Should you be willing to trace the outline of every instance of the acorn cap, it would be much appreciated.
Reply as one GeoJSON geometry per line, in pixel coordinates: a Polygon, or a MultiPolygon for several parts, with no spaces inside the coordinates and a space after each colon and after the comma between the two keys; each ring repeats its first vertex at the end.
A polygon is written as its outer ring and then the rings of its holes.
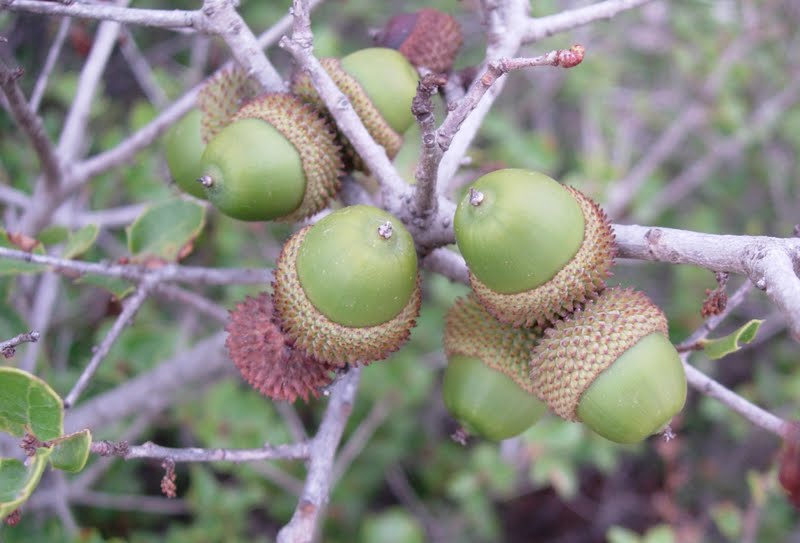
{"type": "Polygon", "coordinates": [[[530,371],[530,354],[541,335],[541,329],[514,328],[493,318],[472,296],[458,299],[445,316],[444,347],[448,360],[443,383],[443,399],[448,410],[470,431],[492,440],[505,439],[521,433],[537,421],[546,410],[546,406],[531,392],[530,371]]]}
{"type": "MultiPolygon", "coordinates": [[[[402,134],[410,127],[414,120],[411,110],[411,102],[416,93],[417,73],[404,57],[395,50],[384,48],[368,48],[348,55],[341,60],[330,58],[321,59],[321,63],[341,91],[347,96],[355,111],[374,140],[385,149],[387,156],[391,159],[395,157],[402,145],[402,134]]],[[[291,89],[293,93],[329,116],[328,112],[305,72],[297,72],[292,76],[291,89]]],[[[364,170],[363,163],[347,139],[341,136],[345,154],[356,169],[364,170]]]]}
{"type": "Polygon", "coordinates": [[[248,383],[265,395],[275,400],[295,401],[298,396],[308,402],[309,396],[318,397],[321,390],[333,381],[333,371],[335,367],[315,360],[299,350],[293,348],[274,320],[273,306],[268,293],[261,293],[255,298],[247,297],[230,312],[230,320],[226,327],[227,332],[226,347],[232,360],[248,383]]]}
{"type": "Polygon", "coordinates": [[[312,108],[295,97],[284,93],[263,94],[244,105],[233,117],[230,124],[221,130],[209,143],[203,155],[204,173],[200,180],[211,202],[225,214],[241,220],[266,220],[277,219],[288,222],[301,220],[325,208],[338,189],[343,166],[335,135],[312,108]]]}
{"type": "Polygon", "coordinates": [[[517,169],[503,169],[484,175],[474,183],[459,204],[454,219],[456,241],[470,271],[470,283],[479,300],[497,319],[515,326],[543,325],[569,313],[577,304],[593,297],[603,288],[615,255],[614,235],[607,217],[600,207],[576,189],[565,186],[540,173],[517,169]]]}
{"type": "Polygon", "coordinates": [[[377,45],[396,49],[407,58],[412,65],[426,68],[437,73],[446,73],[451,70],[463,41],[460,25],[453,17],[448,14],[432,8],[424,8],[412,13],[403,13],[393,16],[376,36],[375,40],[377,45]]]}
{"type": "Polygon", "coordinates": [[[400,221],[384,211],[370,206],[351,206],[330,214],[313,226],[302,229],[286,242],[276,265],[274,287],[274,302],[284,331],[297,346],[316,358],[337,365],[364,363],[382,359],[400,347],[407,339],[418,315],[421,298],[416,256],[413,240],[400,221]]]}
{"type": "Polygon", "coordinates": [[[244,103],[258,95],[262,90],[258,82],[248,75],[246,71],[237,64],[229,68],[218,71],[203,86],[198,94],[196,102],[198,109],[202,112],[201,127],[200,135],[203,143],[207,143],[226,126],[231,122],[234,116],[244,103]]]}
{"type": "Polygon", "coordinates": [[[206,199],[204,188],[196,181],[202,174],[201,157],[205,147],[200,134],[202,113],[197,109],[193,109],[178,121],[165,135],[163,140],[165,155],[169,170],[174,181],[182,190],[197,198],[206,199]]]}
{"type": "Polygon", "coordinates": [[[683,406],[686,395],[686,380],[680,357],[667,338],[667,321],[662,311],[645,295],[632,289],[610,288],[565,319],[545,331],[545,336],[533,351],[531,377],[534,390],[556,414],[566,419],[582,421],[594,431],[610,440],[622,443],[634,443],[662,429],[683,406]]]}

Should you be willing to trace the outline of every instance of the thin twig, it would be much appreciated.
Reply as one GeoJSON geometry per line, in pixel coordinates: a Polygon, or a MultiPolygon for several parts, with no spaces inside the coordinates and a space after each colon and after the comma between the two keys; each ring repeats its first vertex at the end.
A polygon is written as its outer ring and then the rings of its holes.
{"type": "Polygon", "coordinates": [[[228,45],[234,58],[250,74],[258,80],[266,91],[279,92],[287,90],[286,84],[273,65],[269,61],[248,25],[243,20],[236,10],[239,0],[204,0],[202,12],[205,17],[206,30],[221,37],[228,45]]]}
{"type": "Polygon", "coordinates": [[[331,488],[334,457],[347,421],[350,415],[360,379],[360,368],[352,368],[334,385],[324,417],[317,433],[310,445],[309,466],[302,496],[289,523],[280,530],[277,537],[277,543],[305,543],[312,540],[320,521],[320,517],[328,502],[331,488]]]}
{"type": "Polygon", "coordinates": [[[6,341],[0,342],[0,353],[6,358],[12,357],[15,353],[16,347],[24,343],[36,343],[40,338],[40,333],[32,331],[30,332],[20,334],[6,341]]]}
{"type": "Polygon", "coordinates": [[[180,29],[191,30],[204,27],[202,13],[198,10],[187,11],[177,10],[131,8],[105,4],[77,2],[66,4],[43,0],[0,0],[0,9],[7,9],[13,11],[23,11],[48,15],[62,15],[78,18],[82,18],[172,29],[180,29]]]}
{"type": "Polygon", "coordinates": [[[128,64],[137,82],[147,98],[159,111],[167,104],[168,99],[166,94],[159,84],[148,61],[143,54],[137,45],[133,35],[127,28],[123,28],[120,43],[120,49],[128,64]]]}
{"type": "Polygon", "coordinates": [[[380,182],[385,199],[391,197],[408,199],[411,190],[392,165],[386,154],[385,149],[376,143],[366,129],[347,97],[340,91],[327,72],[313,54],[313,36],[310,26],[310,8],[307,1],[293,0],[292,11],[294,15],[294,22],[291,39],[284,37],[279,42],[279,46],[288,51],[293,57],[299,69],[307,72],[315,89],[335,120],[338,128],[347,138],[372,173],[380,182]]]}
{"type": "Polygon", "coordinates": [[[59,28],[40,72],[33,90],[30,97],[29,104],[31,111],[37,113],[45,92],[50,75],[57,62],[64,44],[68,35],[71,22],[71,18],[63,17],[59,25],[59,28]]]}
{"type": "Polygon", "coordinates": [[[747,280],[738,288],[734,294],[729,297],[724,310],[718,314],[710,317],[705,320],[702,326],[693,333],[676,347],[680,350],[687,350],[704,339],[720,325],[736,308],[742,304],[754,287],[753,283],[747,280]]]}
{"type": "Polygon", "coordinates": [[[157,460],[170,459],[175,462],[227,462],[238,463],[280,459],[289,460],[301,460],[309,457],[309,443],[305,442],[277,445],[265,445],[259,448],[241,449],[209,448],[177,448],[165,447],[149,442],[136,446],[130,446],[125,443],[115,443],[101,441],[92,443],[91,452],[104,456],[117,456],[126,460],[137,459],[153,459],[157,460]]]}
{"type": "Polygon", "coordinates": [[[0,247],[0,258],[45,265],[54,267],[54,271],[68,272],[72,278],[76,274],[94,274],[140,282],[150,278],[156,278],[161,281],[175,281],[206,285],[245,284],[268,284],[272,279],[272,269],[240,268],[228,269],[185,266],[170,264],[154,269],[132,264],[125,265],[108,263],[95,263],[35,254],[0,247]]]}
{"type": "Polygon", "coordinates": [[[570,10],[566,10],[554,15],[530,19],[528,23],[522,40],[526,43],[534,42],[549,36],[566,31],[600,20],[609,19],[620,13],[640,6],[652,0],[607,0],[592,5],[570,10]]]}
{"type": "Polygon", "coordinates": [[[64,407],[68,408],[74,405],[80,395],[88,385],[102,362],[124,329],[132,320],[149,295],[155,284],[152,279],[145,279],[134,294],[126,300],[122,311],[100,344],[95,350],[89,362],[82,372],[77,381],[64,400],[64,407]]]}
{"type": "Polygon", "coordinates": [[[684,361],[684,367],[688,383],[702,394],[718,400],[735,412],[741,415],[755,425],[764,429],[780,437],[786,437],[788,433],[788,425],[784,420],[755,405],[704,374],[693,366],[684,361]]]}
{"type": "Polygon", "coordinates": [[[60,180],[62,173],[61,165],[54,146],[50,139],[46,134],[42,120],[33,110],[18,85],[16,80],[24,73],[19,69],[15,70],[9,69],[0,59],[0,86],[6,98],[12,117],[28,138],[39,159],[46,185],[51,190],[55,190],[60,180]]]}
{"type": "Polygon", "coordinates": [[[160,496],[153,496],[118,494],[85,490],[80,492],[69,492],[68,497],[69,502],[76,505],[90,506],[102,509],[107,509],[123,511],[131,511],[164,515],[179,515],[188,513],[192,510],[185,501],[180,499],[173,499],[160,496]]]}
{"type": "Polygon", "coordinates": [[[159,296],[169,300],[177,301],[191,307],[197,311],[223,324],[227,323],[229,315],[227,310],[221,306],[198,294],[174,285],[166,284],[162,284],[155,285],[154,290],[159,296]]]}
{"type": "Polygon", "coordinates": [[[361,453],[377,430],[386,420],[392,412],[393,402],[389,399],[384,399],[376,402],[368,414],[359,424],[341,450],[333,466],[332,483],[334,487],[344,474],[345,474],[352,463],[361,453]]]}
{"type": "Polygon", "coordinates": [[[95,433],[129,416],[144,412],[157,413],[180,400],[183,391],[190,390],[194,393],[205,383],[214,382],[224,375],[232,375],[235,369],[224,350],[225,332],[218,332],[167,360],[159,363],[154,369],[141,373],[110,390],[94,396],[71,409],[65,415],[65,429],[67,433],[89,428],[95,433]]]}

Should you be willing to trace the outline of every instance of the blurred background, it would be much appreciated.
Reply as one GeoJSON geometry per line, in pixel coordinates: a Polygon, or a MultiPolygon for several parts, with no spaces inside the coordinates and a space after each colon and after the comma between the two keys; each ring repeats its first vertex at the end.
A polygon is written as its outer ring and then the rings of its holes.
{"type": "MultiPolygon", "coordinates": [[[[672,424],[677,437],[669,443],[655,438],[636,446],[615,445],[574,424],[547,417],[520,437],[498,444],[475,440],[463,447],[449,438],[456,426],[440,399],[442,315],[466,287],[429,273],[424,282],[426,302],[410,343],[389,360],[366,369],[344,442],[321,541],[374,543],[461,542],[800,542],[797,514],[776,482],[774,463],[781,443],[714,401],[691,391],[685,410],[672,424]]],[[[658,225],[719,234],[792,236],[800,219],[800,4],[795,0],[661,0],[597,23],[524,46],[520,56],[533,56],[581,42],[586,48],[585,62],[575,69],[536,68],[513,73],[470,151],[471,163],[452,180],[451,193],[484,172],[501,167],[533,168],[580,189],[602,203],[614,222],[658,225]]],[[[17,527],[0,527],[0,542],[172,542],[176,543],[270,541],[295,509],[305,472],[299,462],[178,465],[176,500],[160,497],[161,466],[143,461],[92,461],[92,478],[69,495],[70,514],[32,500],[17,527]]],[[[131,26],[121,34],[91,112],[91,155],[112,147],[228,59],[225,43],[191,35],[131,26]],[[135,68],[139,59],[151,68],[148,75],[135,68]]],[[[95,436],[180,447],[250,447],[290,441],[298,422],[314,432],[326,402],[297,403],[295,412],[264,399],[230,370],[225,377],[176,394],[168,409],[112,422],[95,436]]],[[[754,289],[717,332],[721,335],[754,318],[766,320],[753,344],[717,362],[695,354],[690,361],[744,397],[784,418],[797,418],[800,396],[799,346],[788,337],[782,317],[764,294],[754,289]]],[[[481,63],[486,47],[480,12],[474,1],[384,2],[329,0],[311,15],[318,56],[340,56],[371,44],[371,34],[394,14],[430,5],[454,15],[462,25],[466,41],[456,67],[464,70],[481,63]]],[[[86,397],[117,387],[220,329],[220,325],[182,306],[152,299],[142,309],[101,368],[86,397]]],[[[62,395],[73,385],[90,352],[111,326],[120,306],[104,288],[65,281],[39,359],[39,373],[62,395]]],[[[704,322],[700,312],[707,289],[717,288],[714,273],[695,267],[622,260],[611,282],[643,288],[669,315],[671,339],[678,344],[704,322]]],[[[213,211],[186,264],[220,267],[271,266],[291,228],[284,225],[239,223],[213,211]]],[[[175,195],[160,147],[154,145],[130,164],[95,178],[79,196],[92,211],[160,201],[175,195]]],[[[67,28],[65,46],[39,109],[51,137],[57,138],[98,23],[75,19],[67,28]]],[[[27,71],[19,83],[28,96],[62,24],[58,18],[0,12],[0,34],[10,40],[0,51],[27,71]]],[[[39,171],[37,160],[4,109],[0,111],[0,183],[28,192],[39,171]]],[[[30,328],[14,279],[0,277],[0,339],[30,328]]],[[[257,34],[287,13],[289,2],[241,0],[241,14],[257,34]]],[[[126,255],[124,228],[106,227],[86,260],[114,259],[126,255]]],[[[206,288],[206,296],[228,308],[258,287],[206,288]]],[[[411,181],[419,143],[412,129],[396,165],[411,181]]],[[[538,0],[531,3],[533,16],[545,16],[590,2],[538,0]]],[[[196,9],[197,2],[134,1],[136,7],[196,9]]],[[[290,72],[289,55],[274,46],[267,53],[283,74],[290,72]]],[[[742,284],[743,277],[730,277],[729,294],[742,284]]],[[[46,479],[36,493],[54,492],[46,479]]]]}

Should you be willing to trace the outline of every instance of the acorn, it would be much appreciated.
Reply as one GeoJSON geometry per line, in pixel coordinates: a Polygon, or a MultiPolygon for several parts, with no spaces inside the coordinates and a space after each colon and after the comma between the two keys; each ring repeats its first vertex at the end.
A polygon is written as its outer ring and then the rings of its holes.
{"type": "Polygon", "coordinates": [[[204,188],[196,182],[202,173],[201,157],[205,147],[200,132],[202,113],[197,109],[193,109],[176,123],[171,128],[165,135],[163,140],[165,156],[169,170],[174,181],[183,191],[197,198],[206,199],[204,188]]]}
{"type": "Polygon", "coordinates": [[[257,80],[250,76],[246,70],[238,65],[234,65],[229,68],[220,70],[207,80],[198,93],[196,103],[202,114],[200,133],[202,141],[206,144],[218,133],[231,122],[243,104],[264,92],[257,80]]]}
{"type": "Polygon", "coordinates": [[[223,213],[234,218],[247,221],[262,221],[276,219],[289,222],[301,220],[325,208],[338,189],[343,166],[334,133],[315,110],[292,95],[284,93],[263,94],[244,105],[232,118],[230,123],[219,131],[209,142],[202,156],[203,173],[198,180],[204,188],[208,199],[223,213]]]}
{"type": "MultiPolygon", "coordinates": [[[[351,53],[340,60],[333,58],[321,59],[321,63],[338,87],[347,97],[373,139],[384,148],[388,157],[393,160],[402,145],[402,135],[414,121],[411,104],[416,92],[419,74],[402,54],[390,48],[368,48],[351,53]]],[[[292,92],[328,116],[330,116],[306,73],[300,72],[293,75],[291,85],[292,92]]],[[[356,169],[364,170],[363,163],[346,138],[342,137],[346,158],[356,169]]]]}
{"type": "Polygon", "coordinates": [[[609,288],[548,330],[532,352],[531,380],[533,388],[555,413],[568,420],[580,421],[605,438],[620,443],[634,443],[663,430],[672,418],[684,407],[687,391],[687,383],[681,359],[667,336],[667,320],[664,314],[645,294],[626,288],[609,288]]]}
{"type": "Polygon", "coordinates": [[[412,65],[430,70],[436,73],[447,73],[451,71],[460,48],[464,40],[459,23],[451,15],[432,8],[424,8],[412,13],[401,13],[392,17],[375,37],[376,45],[396,49],[407,58],[412,65]]]}
{"type": "Polygon", "coordinates": [[[603,288],[615,255],[614,235],[609,221],[602,209],[578,190],[563,185],[541,173],[517,169],[501,169],[483,176],[474,182],[460,202],[454,217],[454,227],[457,243],[469,269],[470,284],[480,301],[496,319],[514,326],[544,325],[571,312],[577,304],[592,298],[603,288]]]}
{"type": "Polygon", "coordinates": [[[495,320],[471,295],[457,300],[447,313],[444,334],[444,349],[449,361],[444,376],[442,393],[445,405],[452,415],[458,419],[467,431],[497,442],[518,435],[537,422],[547,409],[545,404],[533,394],[530,379],[530,356],[542,333],[540,328],[516,328],[495,320]]]}
{"type": "Polygon", "coordinates": [[[400,221],[384,210],[364,205],[357,205],[334,211],[314,225],[300,230],[285,243],[276,265],[273,298],[282,329],[297,347],[317,360],[340,366],[347,364],[365,364],[385,358],[400,347],[408,338],[419,312],[421,297],[414,240],[400,221]]]}
{"type": "Polygon", "coordinates": [[[307,402],[311,396],[316,397],[333,381],[335,367],[315,360],[301,351],[294,349],[276,322],[272,301],[268,293],[261,293],[255,298],[248,297],[237,305],[230,313],[229,322],[226,327],[228,334],[225,344],[231,358],[245,380],[261,393],[275,400],[293,402],[300,396],[307,402]]]}

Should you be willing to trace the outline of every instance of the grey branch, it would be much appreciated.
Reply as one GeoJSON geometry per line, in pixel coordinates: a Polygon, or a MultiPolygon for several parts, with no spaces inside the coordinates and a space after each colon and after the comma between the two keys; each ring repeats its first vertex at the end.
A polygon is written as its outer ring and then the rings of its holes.
{"type": "Polygon", "coordinates": [[[57,62],[64,44],[68,35],[71,24],[71,19],[66,17],[61,20],[57,34],[48,52],[47,57],[38,77],[30,98],[30,107],[33,112],[37,112],[47,86],[50,75],[57,62]]]}
{"type": "Polygon", "coordinates": [[[7,9],[13,11],[23,11],[48,15],[61,15],[73,17],[109,21],[115,21],[121,23],[173,29],[205,29],[202,13],[198,10],[190,11],[130,8],[104,4],[75,2],[66,4],[42,0],[0,0],[0,9],[7,9]]]}
{"type": "Polygon", "coordinates": [[[89,362],[82,372],[77,381],[64,400],[64,407],[68,408],[75,404],[76,400],[89,384],[104,358],[106,357],[113,345],[121,334],[125,326],[129,325],[132,320],[149,295],[155,284],[154,279],[148,278],[141,284],[136,293],[126,300],[122,311],[101,343],[95,350],[89,362]]]}
{"type": "Polygon", "coordinates": [[[322,515],[328,502],[332,483],[334,457],[347,421],[350,415],[360,379],[360,368],[353,368],[334,385],[326,411],[317,433],[310,444],[309,468],[302,495],[290,522],[279,531],[277,538],[277,543],[308,543],[312,541],[322,515]]]}
{"type": "Polygon", "coordinates": [[[137,376],[104,393],[95,396],[66,412],[65,427],[67,433],[90,428],[95,435],[104,428],[129,416],[143,412],[158,412],[178,402],[188,389],[195,391],[203,385],[217,380],[235,369],[224,350],[225,332],[219,332],[197,343],[192,347],[161,363],[155,368],[137,376]]]}
{"type": "Polygon", "coordinates": [[[137,446],[128,446],[123,443],[111,443],[99,441],[92,444],[91,449],[93,453],[105,456],[111,455],[118,456],[126,460],[137,459],[170,459],[176,462],[230,462],[237,463],[279,459],[298,460],[309,458],[309,442],[277,445],[265,445],[261,447],[249,449],[197,448],[173,448],[160,446],[150,442],[137,446]]]}
{"type": "Polygon", "coordinates": [[[375,142],[366,129],[348,99],[338,88],[313,53],[313,37],[310,27],[310,7],[307,1],[293,0],[294,25],[291,39],[285,37],[280,40],[279,45],[290,53],[300,69],[308,73],[313,85],[336,122],[338,128],[347,138],[364,161],[373,175],[379,180],[384,198],[384,204],[391,211],[392,206],[387,200],[391,198],[407,200],[410,194],[410,188],[394,168],[388,158],[384,149],[375,142]]]}
{"type": "Polygon", "coordinates": [[[20,334],[6,341],[0,342],[0,352],[5,358],[9,358],[15,354],[16,347],[24,343],[34,343],[38,341],[40,337],[39,332],[32,331],[30,332],[20,334]]]}
{"type": "Polygon", "coordinates": [[[537,41],[549,36],[566,31],[600,20],[609,19],[622,12],[638,7],[652,0],[607,0],[602,2],[579,8],[565,11],[554,15],[530,19],[527,24],[523,39],[527,43],[537,41]]]}
{"type": "Polygon", "coordinates": [[[0,86],[7,100],[10,111],[15,121],[29,139],[39,159],[47,186],[53,191],[61,179],[62,169],[54,146],[45,131],[41,118],[35,113],[33,108],[29,105],[17,83],[17,79],[22,75],[22,71],[9,69],[0,59],[0,86]]]}
{"type": "Polygon", "coordinates": [[[786,437],[788,429],[785,421],[753,404],[685,362],[684,367],[689,384],[702,394],[718,400],[735,412],[741,415],[754,424],[780,437],[786,437]]]}
{"type": "Polygon", "coordinates": [[[235,9],[239,1],[229,0],[204,0],[202,11],[205,17],[204,23],[206,31],[220,36],[228,45],[235,60],[262,84],[265,90],[276,92],[285,91],[287,87],[280,75],[267,58],[248,25],[243,20],[235,9]]]}
{"type": "Polygon", "coordinates": [[[79,274],[95,274],[138,282],[154,277],[160,281],[174,281],[208,285],[243,284],[266,284],[272,281],[272,269],[242,268],[229,269],[196,267],[171,264],[152,270],[136,265],[125,265],[106,263],[94,263],[35,254],[0,247],[0,258],[51,266],[57,271],[67,271],[79,274]]]}

